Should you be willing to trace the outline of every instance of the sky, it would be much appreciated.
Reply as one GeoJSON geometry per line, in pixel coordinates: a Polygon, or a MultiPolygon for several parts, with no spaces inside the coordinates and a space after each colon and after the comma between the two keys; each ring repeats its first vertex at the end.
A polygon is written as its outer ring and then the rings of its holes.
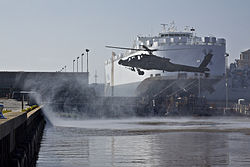
{"type": "MultiPolygon", "coordinates": [[[[250,4],[250,0],[153,0],[48,0],[0,0],[0,71],[59,71],[62,67],[67,66],[67,71],[72,71],[73,61],[76,57],[81,56],[82,52],[86,55],[85,49],[89,49],[89,60],[90,82],[94,82],[94,75],[96,70],[98,76],[97,81],[104,82],[104,61],[110,57],[112,50],[105,48],[105,45],[111,45],[127,47],[131,47],[138,34],[147,35],[156,35],[163,29],[159,24],[175,21],[178,30],[183,30],[185,26],[190,26],[195,28],[198,36],[203,36],[212,35],[226,39],[226,50],[230,55],[229,61],[232,62],[239,57],[240,52],[250,49],[250,13],[249,8],[250,4]]],[[[86,70],[86,57],[84,57],[84,70],[86,70]]]]}

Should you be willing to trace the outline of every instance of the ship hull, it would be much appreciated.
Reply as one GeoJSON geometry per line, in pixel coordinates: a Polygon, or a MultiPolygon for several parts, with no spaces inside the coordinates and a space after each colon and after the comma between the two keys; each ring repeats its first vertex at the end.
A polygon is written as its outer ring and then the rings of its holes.
{"type": "MultiPolygon", "coordinates": [[[[141,82],[136,82],[128,84],[125,84],[114,86],[113,90],[114,92],[113,96],[117,96],[136,97],[134,96],[144,97],[148,96],[155,97],[163,95],[165,96],[172,96],[179,95],[184,93],[193,94],[197,96],[205,97],[209,101],[217,101],[226,102],[226,94],[228,94],[228,101],[232,102],[236,102],[240,99],[250,99],[250,88],[234,88],[230,87],[226,88],[225,85],[225,77],[221,76],[222,77],[201,78],[197,78],[199,77],[186,79],[166,77],[151,77],[147,78],[141,82]],[[200,90],[200,96],[199,93],[199,88],[200,90]]],[[[107,87],[107,93],[111,95],[111,87],[107,87]]]]}

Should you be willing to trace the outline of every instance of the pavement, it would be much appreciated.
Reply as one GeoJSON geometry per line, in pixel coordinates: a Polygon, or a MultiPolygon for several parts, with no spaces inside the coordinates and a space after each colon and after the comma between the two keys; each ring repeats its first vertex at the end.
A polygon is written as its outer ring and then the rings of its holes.
{"type": "MultiPolygon", "coordinates": [[[[0,98],[0,103],[4,105],[4,111],[5,109],[10,110],[12,110],[12,112],[17,112],[22,110],[22,102],[20,101],[18,101],[14,99],[0,98]]],[[[29,107],[26,105],[27,103],[25,100],[24,104],[24,108],[25,108],[29,107]]]]}
{"type": "Polygon", "coordinates": [[[10,113],[6,113],[3,115],[7,118],[5,119],[0,119],[0,126],[6,122],[8,122],[8,121],[13,119],[19,116],[24,114],[26,112],[8,112],[10,113]]]}

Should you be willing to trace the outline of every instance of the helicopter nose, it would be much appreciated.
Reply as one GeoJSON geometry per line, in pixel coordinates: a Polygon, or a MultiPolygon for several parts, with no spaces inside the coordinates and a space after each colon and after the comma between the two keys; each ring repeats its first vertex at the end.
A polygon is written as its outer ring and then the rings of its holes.
{"type": "Polygon", "coordinates": [[[124,60],[120,60],[119,59],[118,64],[122,64],[122,61],[124,60]]]}

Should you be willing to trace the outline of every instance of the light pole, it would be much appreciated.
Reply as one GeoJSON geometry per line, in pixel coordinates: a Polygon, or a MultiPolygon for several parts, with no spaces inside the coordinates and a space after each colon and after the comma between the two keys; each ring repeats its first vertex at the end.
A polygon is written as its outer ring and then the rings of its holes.
{"type": "Polygon", "coordinates": [[[81,56],[81,72],[83,72],[83,57],[84,53],[82,53],[81,56]]]}
{"type": "Polygon", "coordinates": [[[88,67],[88,55],[89,49],[86,49],[87,55],[87,74],[89,72],[88,67]]]}
{"type": "Polygon", "coordinates": [[[73,60],[73,71],[74,73],[74,68],[75,60],[73,60]]]}
{"type": "Polygon", "coordinates": [[[229,55],[227,52],[225,55],[225,80],[226,94],[226,111],[228,108],[228,77],[227,74],[228,76],[227,72],[228,60],[229,55]]]}
{"type": "Polygon", "coordinates": [[[198,78],[199,76],[199,89],[198,92],[199,90],[198,95],[199,99],[201,96],[201,83],[200,76],[201,78],[201,73],[197,73],[199,74],[198,78]]]}
{"type": "Polygon", "coordinates": [[[77,73],[78,71],[78,61],[79,57],[77,57],[77,73]]]}
{"type": "MultiPolygon", "coordinates": [[[[198,96],[200,99],[201,91],[201,82],[200,81],[201,73],[198,73],[198,96]]],[[[200,63],[200,60],[198,58],[197,63],[200,63]]]]}

